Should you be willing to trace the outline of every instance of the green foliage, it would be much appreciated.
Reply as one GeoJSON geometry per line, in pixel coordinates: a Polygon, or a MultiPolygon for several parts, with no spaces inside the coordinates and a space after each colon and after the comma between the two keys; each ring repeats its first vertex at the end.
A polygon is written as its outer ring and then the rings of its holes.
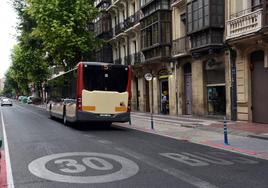
{"type": "Polygon", "coordinates": [[[16,96],[16,95],[19,91],[17,82],[15,81],[13,77],[14,77],[14,73],[12,69],[11,70],[11,67],[5,75],[5,79],[6,77],[4,88],[1,94],[3,94],[3,95],[7,96],[11,95],[16,96]]]}
{"type": "Polygon", "coordinates": [[[53,58],[56,63],[61,64],[65,60],[68,66],[72,67],[75,65],[87,55],[100,45],[99,44],[92,29],[91,28],[93,19],[98,15],[98,10],[94,6],[92,0],[48,0],[44,1],[36,0],[28,0],[29,5],[27,8],[27,12],[36,20],[37,26],[33,29],[32,36],[42,39],[45,51],[48,51],[53,58]]]}
{"type": "Polygon", "coordinates": [[[92,51],[100,46],[100,41],[97,40],[92,29],[92,21],[98,14],[98,10],[93,5],[93,0],[13,0],[13,4],[14,8],[17,12],[20,21],[17,28],[20,34],[18,37],[18,45],[14,47],[12,54],[12,65],[8,71],[6,77],[7,80],[4,92],[14,92],[12,93],[27,95],[29,88],[29,84],[33,84],[36,88],[40,88],[41,84],[49,77],[48,65],[61,64],[64,59],[68,66],[67,68],[70,68],[77,64],[80,60],[90,60],[85,58],[89,58],[92,51]],[[49,52],[49,56],[45,58],[46,52],[49,52]]]}

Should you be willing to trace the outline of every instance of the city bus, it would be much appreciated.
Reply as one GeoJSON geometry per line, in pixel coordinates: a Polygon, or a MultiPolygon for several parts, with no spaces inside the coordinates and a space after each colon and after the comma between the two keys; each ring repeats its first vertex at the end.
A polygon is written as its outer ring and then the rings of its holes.
{"type": "Polygon", "coordinates": [[[47,87],[47,100],[48,98],[47,108],[51,118],[58,118],[62,119],[64,124],[66,125],[73,122],[101,122],[109,125],[113,122],[128,122],[130,118],[131,82],[132,71],[130,66],[124,65],[112,64],[100,62],[80,62],[74,69],[65,72],[53,78],[48,80],[47,87]]]}

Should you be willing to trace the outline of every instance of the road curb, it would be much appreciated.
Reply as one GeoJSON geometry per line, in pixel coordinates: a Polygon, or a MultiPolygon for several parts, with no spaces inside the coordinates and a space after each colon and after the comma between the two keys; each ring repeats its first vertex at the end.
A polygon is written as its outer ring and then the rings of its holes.
{"type": "Polygon", "coordinates": [[[248,135],[247,137],[259,139],[264,140],[268,140],[268,137],[267,136],[255,135],[248,135]]]}
{"type": "MultiPolygon", "coordinates": [[[[147,133],[165,137],[181,141],[185,141],[191,143],[200,145],[210,147],[227,151],[239,154],[247,155],[248,156],[257,158],[265,160],[268,160],[268,153],[261,152],[257,152],[243,149],[239,148],[229,145],[220,144],[216,144],[211,141],[193,141],[189,139],[186,138],[188,137],[182,138],[180,138],[166,134],[159,133],[153,130],[139,128],[135,128],[135,125],[127,126],[117,123],[113,124],[113,125],[128,129],[132,129],[138,131],[145,132],[147,133]]],[[[246,136],[241,136],[244,137],[246,136]]]]}

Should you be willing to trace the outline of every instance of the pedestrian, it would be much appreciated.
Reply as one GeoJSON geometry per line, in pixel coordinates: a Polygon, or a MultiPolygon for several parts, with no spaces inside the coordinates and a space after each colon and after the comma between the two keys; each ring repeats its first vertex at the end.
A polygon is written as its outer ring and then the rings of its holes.
{"type": "Polygon", "coordinates": [[[162,100],[161,98],[162,108],[162,113],[165,114],[167,113],[167,99],[166,95],[162,94],[162,100]]]}

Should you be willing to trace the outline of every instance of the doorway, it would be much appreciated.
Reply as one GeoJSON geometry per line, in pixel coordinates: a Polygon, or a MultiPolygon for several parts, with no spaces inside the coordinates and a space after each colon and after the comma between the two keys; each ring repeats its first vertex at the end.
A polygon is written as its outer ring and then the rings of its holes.
{"type": "Polygon", "coordinates": [[[268,103],[268,89],[267,85],[268,81],[268,68],[264,68],[264,52],[262,51],[256,51],[251,54],[251,81],[252,101],[252,118],[253,122],[262,123],[268,123],[268,109],[267,111],[268,103]]]}
{"type": "Polygon", "coordinates": [[[192,80],[191,65],[192,64],[188,63],[184,65],[184,83],[185,99],[185,114],[187,115],[191,115],[192,113],[192,80]]]}
{"type": "Polygon", "coordinates": [[[160,94],[161,98],[160,103],[160,112],[163,114],[169,114],[169,89],[168,84],[169,84],[167,79],[162,79],[164,80],[160,80],[160,94]]]}

